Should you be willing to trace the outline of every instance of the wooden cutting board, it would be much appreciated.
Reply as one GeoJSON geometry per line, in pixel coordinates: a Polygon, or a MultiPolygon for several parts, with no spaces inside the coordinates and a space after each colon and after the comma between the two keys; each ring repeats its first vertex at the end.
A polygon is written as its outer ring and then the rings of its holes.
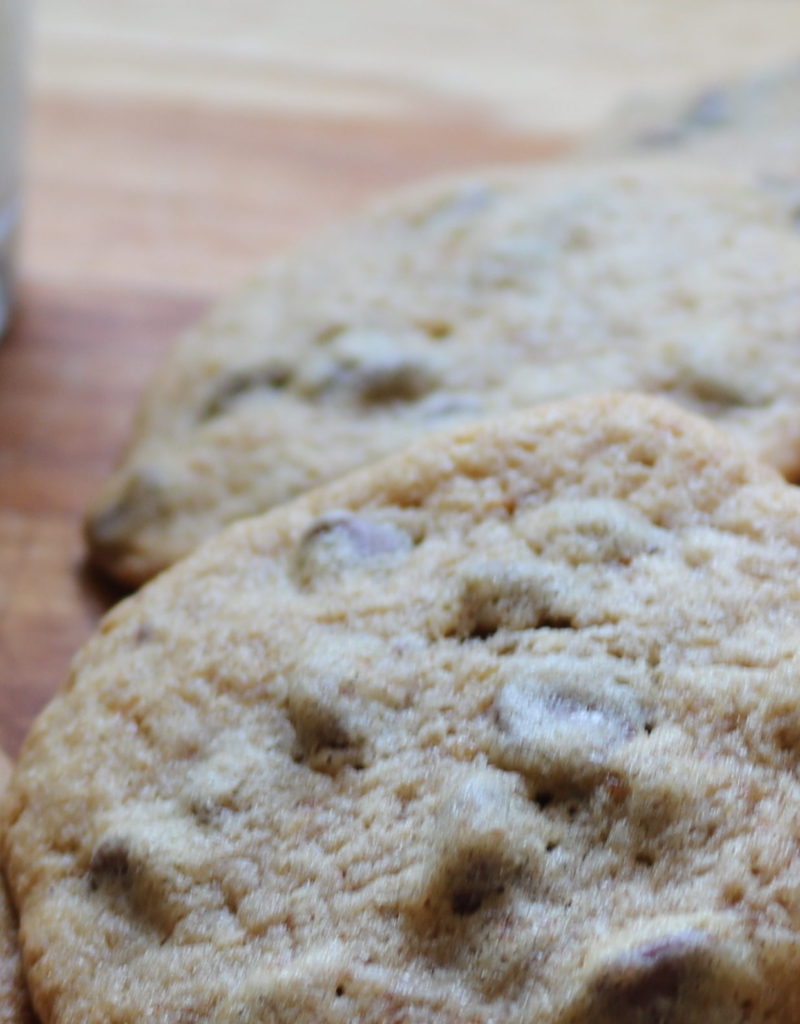
{"type": "Polygon", "coordinates": [[[800,4],[785,0],[609,0],[602,4],[537,0],[475,0],[455,6],[450,0],[299,0],[292,4],[254,4],[249,0],[197,0],[191,5],[142,0],[40,0],[32,105],[20,312],[13,332],[0,349],[0,745],[15,754],[35,714],[67,676],[70,658],[104,610],[123,595],[84,567],[80,515],[121,450],[139,393],[170,340],[259,260],[393,185],[482,163],[553,158],[634,86],[670,87],[787,57],[800,33],[800,4]]]}

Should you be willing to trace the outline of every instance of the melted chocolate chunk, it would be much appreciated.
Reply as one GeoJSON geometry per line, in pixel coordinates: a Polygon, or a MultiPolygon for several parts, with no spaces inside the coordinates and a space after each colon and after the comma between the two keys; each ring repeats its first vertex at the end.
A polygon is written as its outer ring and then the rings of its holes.
{"type": "Polygon", "coordinates": [[[610,757],[616,749],[643,729],[644,713],[635,697],[624,687],[600,673],[595,677],[581,676],[576,665],[556,661],[549,671],[543,671],[541,677],[529,676],[510,680],[499,689],[492,708],[498,732],[492,749],[492,761],[504,769],[519,772],[528,782],[533,798],[540,802],[544,793],[552,799],[555,794],[572,794],[600,783],[608,777],[610,757]]]}
{"type": "Polygon", "coordinates": [[[596,970],[581,1003],[581,1012],[569,1019],[579,1024],[705,1024],[719,1024],[741,1020],[740,992],[727,970],[726,957],[713,937],[700,929],[686,928],[632,946],[609,959],[596,970]]]}
{"type": "Polygon", "coordinates": [[[441,383],[441,361],[423,348],[415,350],[411,339],[397,338],[381,331],[353,329],[337,333],[316,357],[308,361],[297,381],[298,393],[307,400],[316,401],[345,399],[369,405],[398,402],[413,402],[435,390],[441,383]]]}
{"type": "Polygon", "coordinates": [[[258,366],[232,372],[219,381],[203,405],[198,418],[202,422],[218,417],[229,411],[236,401],[244,396],[257,392],[270,393],[286,388],[292,380],[292,367],[283,363],[270,363],[263,366],[258,366]]]}
{"type": "Polygon", "coordinates": [[[130,870],[130,852],[127,844],[122,837],[110,837],[100,842],[93,852],[89,866],[90,876],[90,885],[91,889],[97,889],[103,880],[119,881],[128,877],[130,870]]]}
{"type": "Polygon", "coordinates": [[[515,792],[513,780],[500,774],[476,769],[472,775],[445,792],[434,820],[430,862],[425,866],[425,882],[418,899],[412,902],[410,912],[469,917],[479,912],[487,901],[495,902],[514,886],[531,887],[540,873],[543,845],[536,837],[524,800],[515,792]]]}
{"type": "Polygon", "coordinates": [[[358,769],[363,768],[363,736],[354,721],[353,701],[342,697],[337,690],[320,679],[300,678],[294,680],[288,694],[288,716],[295,733],[295,758],[314,770],[333,775],[347,765],[358,769]]]}
{"type": "Polygon", "coordinates": [[[346,511],[333,511],[324,515],[311,525],[302,538],[296,551],[292,570],[295,581],[301,586],[313,586],[314,582],[332,574],[360,567],[376,559],[401,553],[411,549],[412,541],[408,534],[390,523],[377,521],[346,511]]]}

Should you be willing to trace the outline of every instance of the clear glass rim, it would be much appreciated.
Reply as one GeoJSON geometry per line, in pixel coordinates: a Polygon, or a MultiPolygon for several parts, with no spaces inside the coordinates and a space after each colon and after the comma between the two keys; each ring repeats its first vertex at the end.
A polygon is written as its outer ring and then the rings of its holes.
{"type": "Polygon", "coordinates": [[[14,254],[16,247],[16,239],[19,220],[19,206],[17,201],[11,201],[0,209],[0,337],[4,334],[10,320],[13,306],[14,286],[14,254]]]}
{"type": "Polygon", "coordinates": [[[30,0],[0,0],[0,336],[5,331],[11,314],[14,299],[17,240],[20,218],[20,201],[22,181],[22,150],[24,131],[27,57],[30,23],[30,0]]]}

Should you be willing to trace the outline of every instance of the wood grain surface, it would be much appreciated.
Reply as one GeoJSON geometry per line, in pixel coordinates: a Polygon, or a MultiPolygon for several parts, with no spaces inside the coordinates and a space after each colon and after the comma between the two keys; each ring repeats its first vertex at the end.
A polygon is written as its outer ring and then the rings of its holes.
{"type": "Polygon", "coordinates": [[[787,58],[800,34],[800,6],[792,0],[480,0],[359,0],[271,2],[252,0],[40,0],[34,57],[20,310],[13,330],[0,350],[0,745],[15,753],[34,715],[66,677],[70,658],[104,609],[122,595],[84,569],[79,526],[81,513],[121,449],[139,392],[171,338],[261,259],[381,191],[422,176],[483,163],[546,159],[563,152],[631,89],[689,88],[697,81],[787,58]]]}

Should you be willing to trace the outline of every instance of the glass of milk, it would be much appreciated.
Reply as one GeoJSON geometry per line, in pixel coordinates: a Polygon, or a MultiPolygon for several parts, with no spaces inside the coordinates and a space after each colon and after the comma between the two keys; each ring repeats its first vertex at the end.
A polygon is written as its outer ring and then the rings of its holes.
{"type": "Polygon", "coordinates": [[[7,326],[12,304],[15,241],[20,209],[21,147],[23,106],[23,70],[26,45],[26,10],[31,0],[0,0],[0,337],[7,326]]]}

